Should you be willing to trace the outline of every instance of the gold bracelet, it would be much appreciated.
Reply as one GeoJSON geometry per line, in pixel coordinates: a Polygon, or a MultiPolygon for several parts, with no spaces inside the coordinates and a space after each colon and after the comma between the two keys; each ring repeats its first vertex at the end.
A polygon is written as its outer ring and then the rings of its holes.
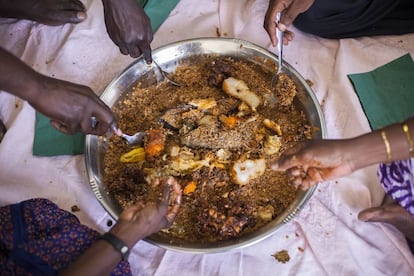
{"type": "Polygon", "coordinates": [[[391,150],[389,142],[387,138],[386,133],[383,129],[381,132],[381,134],[386,150],[387,159],[386,162],[387,163],[391,162],[392,157],[391,156],[391,150]]]}
{"type": "Polygon", "coordinates": [[[408,125],[405,122],[402,126],[402,128],[405,134],[407,142],[409,149],[409,155],[410,157],[414,157],[414,150],[413,141],[412,141],[408,125]]]}

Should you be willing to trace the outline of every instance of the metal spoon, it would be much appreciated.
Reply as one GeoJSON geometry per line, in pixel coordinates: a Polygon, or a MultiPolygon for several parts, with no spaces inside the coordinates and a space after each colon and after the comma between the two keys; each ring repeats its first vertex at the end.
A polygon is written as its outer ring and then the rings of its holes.
{"type": "MultiPolygon", "coordinates": [[[[279,74],[282,73],[283,51],[283,32],[278,29],[280,28],[276,27],[276,34],[278,41],[277,50],[278,48],[278,69],[276,75],[273,76],[271,83],[271,88],[273,89],[276,85],[277,82],[279,78],[279,74]]],[[[279,25],[281,18],[281,12],[278,12],[276,16],[276,24],[279,25]]]]}
{"type": "Polygon", "coordinates": [[[163,79],[167,80],[169,82],[174,85],[179,87],[183,86],[182,84],[178,83],[170,78],[171,77],[168,77],[167,73],[164,71],[162,69],[155,60],[151,60],[153,61],[149,65],[154,64],[156,68],[157,68],[161,75],[163,79]]]}
{"type": "MultiPolygon", "coordinates": [[[[125,134],[114,122],[110,127],[113,133],[120,137],[121,137],[126,140],[129,146],[133,146],[135,145],[142,144],[143,140],[147,133],[143,132],[138,132],[132,135],[125,134]]],[[[91,117],[91,122],[92,128],[95,128],[98,123],[98,121],[96,117],[91,117]]]]}
{"type": "Polygon", "coordinates": [[[146,132],[138,132],[132,135],[125,134],[123,131],[114,124],[114,125],[111,126],[112,131],[117,135],[121,137],[126,140],[128,145],[131,146],[142,144],[143,140],[146,135],[146,132]]]}
{"type": "Polygon", "coordinates": [[[119,136],[126,140],[129,146],[133,146],[135,145],[142,144],[143,140],[146,135],[146,133],[144,132],[138,132],[132,135],[128,135],[122,132],[123,133],[119,136]]]}

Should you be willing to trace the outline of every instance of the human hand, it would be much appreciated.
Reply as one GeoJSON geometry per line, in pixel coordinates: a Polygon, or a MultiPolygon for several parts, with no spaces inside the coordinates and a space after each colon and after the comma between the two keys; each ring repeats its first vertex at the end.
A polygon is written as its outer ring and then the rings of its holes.
{"type": "Polygon", "coordinates": [[[149,18],[143,9],[136,0],[125,0],[121,1],[117,0],[103,0],[105,21],[108,34],[112,40],[119,48],[122,54],[129,55],[134,58],[140,57],[141,53],[148,64],[152,61],[150,44],[153,39],[153,35],[149,18]]]}
{"type": "Polygon", "coordinates": [[[0,1],[0,17],[34,20],[33,21],[48,25],[61,25],[67,23],[78,23],[82,21],[86,18],[86,10],[82,2],[78,0],[62,0],[58,1],[54,0],[16,0],[12,1],[0,1]]]}
{"type": "Polygon", "coordinates": [[[348,149],[350,145],[348,140],[305,140],[297,145],[296,147],[289,150],[282,155],[279,160],[270,165],[273,170],[286,171],[294,186],[299,187],[303,190],[307,189],[321,181],[325,181],[344,176],[354,171],[354,169],[351,156],[348,149]]]}
{"type": "Polygon", "coordinates": [[[89,87],[40,75],[39,75],[33,89],[35,90],[27,100],[35,109],[51,119],[50,124],[59,131],[68,134],[73,134],[80,131],[86,134],[102,135],[106,133],[115,120],[113,114],[110,109],[89,87]],[[96,118],[98,123],[92,126],[92,117],[96,118]]]}
{"type": "Polygon", "coordinates": [[[377,207],[373,207],[366,209],[362,210],[358,215],[358,219],[362,221],[369,222],[376,222],[387,223],[393,225],[409,239],[414,242],[414,219],[408,211],[396,202],[389,202],[377,207]]]}
{"type": "Polygon", "coordinates": [[[111,230],[111,232],[123,240],[128,246],[132,246],[141,239],[142,239],[158,231],[163,228],[170,226],[173,222],[178,212],[181,198],[181,188],[177,181],[172,176],[165,180],[160,179],[156,179],[152,185],[155,186],[161,185],[164,189],[163,196],[159,202],[148,202],[147,204],[139,203],[124,210],[121,214],[116,224],[111,230]]]}
{"type": "Polygon", "coordinates": [[[267,9],[264,21],[264,27],[270,38],[273,46],[275,46],[279,43],[276,37],[276,28],[279,28],[280,31],[284,32],[283,40],[283,44],[287,45],[294,37],[294,33],[286,29],[293,23],[293,22],[299,14],[304,12],[308,10],[313,4],[314,0],[270,0],[269,3],[268,9],[267,9]],[[275,21],[277,12],[282,12],[282,17],[278,26],[275,21]]]}

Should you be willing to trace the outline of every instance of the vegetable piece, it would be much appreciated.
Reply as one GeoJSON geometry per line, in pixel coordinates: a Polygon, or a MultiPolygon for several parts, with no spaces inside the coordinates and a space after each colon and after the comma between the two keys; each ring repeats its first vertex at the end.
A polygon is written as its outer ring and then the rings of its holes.
{"type": "Polygon", "coordinates": [[[264,125],[269,129],[275,132],[278,136],[282,136],[281,126],[275,122],[271,120],[268,119],[264,119],[263,122],[264,125]]]}
{"type": "Polygon", "coordinates": [[[120,157],[120,162],[125,163],[130,163],[142,161],[145,159],[145,152],[144,148],[140,147],[136,148],[135,148],[128,152],[124,154],[120,157]]]}
{"type": "Polygon", "coordinates": [[[234,78],[231,77],[226,79],[223,82],[222,87],[225,93],[229,95],[239,99],[249,105],[253,111],[256,111],[256,108],[261,104],[261,100],[259,96],[252,92],[244,81],[234,78]]]}
{"type": "Polygon", "coordinates": [[[231,169],[230,173],[232,177],[234,182],[242,186],[248,184],[251,179],[254,179],[259,177],[264,173],[266,168],[266,164],[265,159],[260,159],[252,160],[248,159],[246,160],[239,160],[234,163],[232,168],[231,169]]]}
{"type": "Polygon", "coordinates": [[[183,191],[184,195],[189,195],[189,194],[194,192],[196,188],[196,182],[194,181],[190,181],[185,187],[183,191]]]}
{"type": "Polygon", "coordinates": [[[233,116],[230,116],[220,115],[219,119],[226,127],[230,129],[234,129],[236,127],[238,120],[239,119],[233,116]]]}
{"type": "Polygon", "coordinates": [[[162,129],[152,129],[149,131],[147,144],[145,147],[146,158],[150,161],[159,156],[164,150],[166,138],[164,133],[162,129]]]}

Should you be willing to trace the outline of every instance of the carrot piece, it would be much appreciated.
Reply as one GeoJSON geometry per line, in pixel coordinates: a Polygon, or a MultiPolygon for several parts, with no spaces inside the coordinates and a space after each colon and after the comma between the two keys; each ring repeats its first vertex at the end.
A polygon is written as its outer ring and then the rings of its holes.
{"type": "Polygon", "coordinates": [[[194,192],[196,188],[196,182],[194,181],[190,181],[185,187],[183,191],[184,195],[189,195],[189,194],[194,192]]]}

